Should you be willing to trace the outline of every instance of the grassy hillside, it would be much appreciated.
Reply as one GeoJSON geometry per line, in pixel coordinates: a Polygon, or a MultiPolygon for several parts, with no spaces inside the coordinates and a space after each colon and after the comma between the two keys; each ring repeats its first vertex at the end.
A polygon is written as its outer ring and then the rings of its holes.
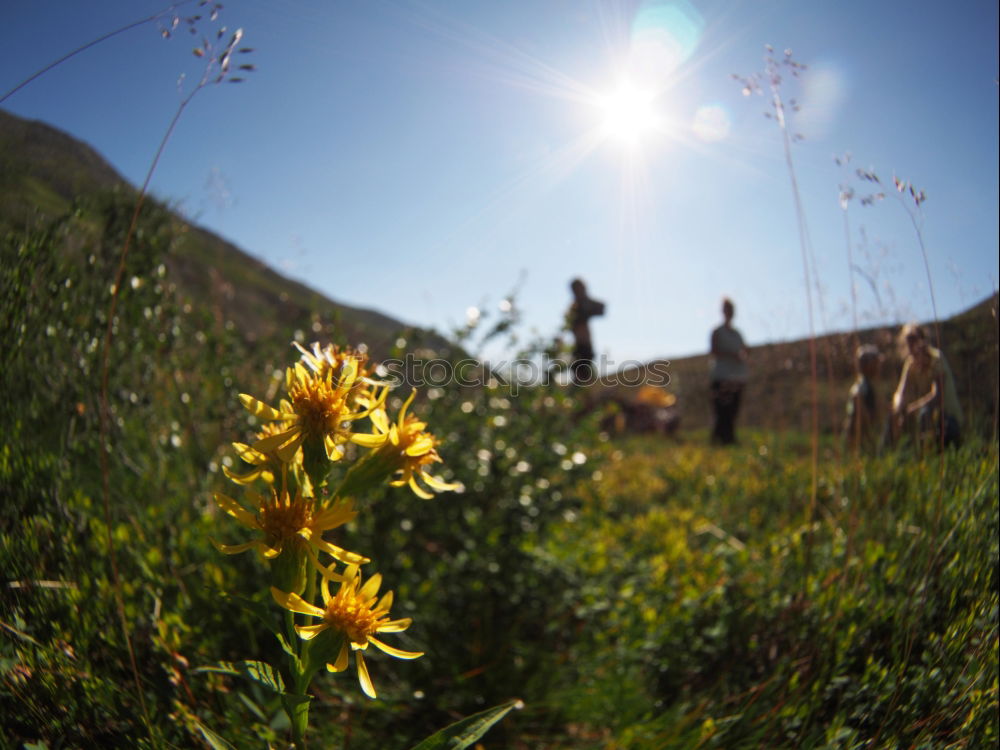
{"type": "MultiPolygon", "coordinates": [[[[400,334],[441,348],[445,341],[433,332],[416,329],[380,312],[348,306],[332,301],[302,284],[286,278],[218,236],[170,214],[175,240],[165,260],[171,281],[176,284],[180,293],[196,306],[210,308],[221,321],[229,321],[252,341],[278,336],[288,339],[289,332],[300,331],[309,341],[318,334],[341,341],[366,341],[373,352],[387,356],[400,334]]],[[[74,205],[115,189],[127,197],[135,192],[95,150],[70,136],[41,122],[27,121],[0,110],[0,227],[41,226],[70,212],[74,205]]]]}

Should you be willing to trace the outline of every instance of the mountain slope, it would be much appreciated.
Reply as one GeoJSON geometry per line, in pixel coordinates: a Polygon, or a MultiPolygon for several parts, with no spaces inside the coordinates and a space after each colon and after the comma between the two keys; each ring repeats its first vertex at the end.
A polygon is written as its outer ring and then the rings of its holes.
{"type": "MultiPolygon", "coordinates": [[[[209,306],[220,319],[231,322],[250,340],[293,337],[298,330],[307,341],[320,335],[355,344],[364,342],[375,355],[387,356],[399,335],[435,348],[447,346],[443,338],[432,332],[412,327],[381,312],[349,306],[334,301],[300,283],[287,278],[214,233],[191,224],[173,214],[178,239],[168,261],[171,280],[192,304],[209,306]]],[[[67,213],[77,198],[111,190],[136,191],[92,147],[45,123],[25,120],[0,109],[0,229],[41,224],[67,213]]]]}

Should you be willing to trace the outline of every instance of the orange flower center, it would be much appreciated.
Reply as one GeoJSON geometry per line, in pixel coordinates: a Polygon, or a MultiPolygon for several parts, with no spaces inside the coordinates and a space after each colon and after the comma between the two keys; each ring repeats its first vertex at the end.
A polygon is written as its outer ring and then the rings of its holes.
{"type": "Polygon", "coordinates": [[[290,390],[289,394],[295,413],[299,416],[303,430],[307,436],[316,437],[334,433],[343,421],[344,400],[328,380],[320,377],[297,381],[290,390]]]}
{"type": "Polygon", "coordinates": [[[379,619],[373,610],[355,596],[350,590],[340,592],[327,603],[324,618],[331,626],[345,633],[352,642],[359,644],[366,644],[368,636],[373,635],[378,632],[379,619]]]}
{"type": "Polygon", "coordinates": [[[281,540],[293,540],[297,538],[300,530],[307,527],[311,521],[311,503],[298,498],[287,503],[270,503],[262,508],[258,515],[258,521],[268,539],[272,541],[281,540]]]}

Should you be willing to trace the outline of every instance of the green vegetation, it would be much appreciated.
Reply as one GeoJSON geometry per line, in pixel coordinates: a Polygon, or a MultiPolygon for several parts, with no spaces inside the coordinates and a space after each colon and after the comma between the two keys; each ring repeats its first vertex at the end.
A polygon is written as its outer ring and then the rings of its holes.
{"type": "MultiPolygon", "coordinates": [[[[484,748],[995,747],[998,737],[998,487],[996,434],[971,435],[962,449],[941,454],[902,451],[877,458],[840,457],[833,437],[823,437],[815,513],[810,513],[811,438],[796,431],[747,429],[739,449],[711,449],[697,432],[680,442],[651,437],[610,438],[600,431],[601,410],[585,412],[580,395],[558,385],[509,392],[497,382],[483,386],[424,388],[414,406],[442,442],[443,477],[466,488],[422,501],[405,488],[383,487],[364,499],[348,531],[350,547],[372,558],[364,575],[380,573],[397,597],[393,615],[413,617],[402,647],[427,654],[416,661],[370,660],[378,701],[363,696],[354,677],[322,673],[311,683],[309,746],[412,748],[440,728],[471,716],[454,731],[494,724],[480,741],[484,748]]],[[[254,431],[236,396],[252,392],[276,403],[274,372],[296,359],[287,327],[253,337],[223,311],[177,284],[176,264],[187,238],[169,213],[152,204],[145,210],[124,275],[109,357],[109,465],[100,469],[99,393],[110,286],[133,205],[127,193],[101,193],[63,215],[6,231],[0,251],[0,344],[4,352],[0,468],[0,712],[4,744],[14,747],[282,747],[292,736],[274,684],[291,682],[269,624],[281,611],[256,582],[267,579],[266,565],[255,555],[223,556],[211,542],[239,542],[237,526],[212,503],[212,492],[235,492],[221,468],[238,464],[228,443],[254,431]]],[[[439,357],[448,358],[512,329],[514,311],[464,333],[439,357]]],[[[317,340],[343,341],[334,316],[317,314],[317,340]]],[[[409,392],[403,387],[390,396],[395,411],[409,392]]]]}

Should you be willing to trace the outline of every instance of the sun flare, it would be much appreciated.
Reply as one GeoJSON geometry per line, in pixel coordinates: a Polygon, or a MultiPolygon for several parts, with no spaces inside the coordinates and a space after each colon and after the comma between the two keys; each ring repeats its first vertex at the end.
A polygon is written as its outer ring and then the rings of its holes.
{"type": "Polygon", "coordinates": [[[654,105],[655,95],[653,91],[642,89],[626,79],[611,93],[598,99],[598,105],[603,115],[602,132],[605,138],[629,145],[637,145],[643,137],[656,128],[659,119],[654,105]]]}

